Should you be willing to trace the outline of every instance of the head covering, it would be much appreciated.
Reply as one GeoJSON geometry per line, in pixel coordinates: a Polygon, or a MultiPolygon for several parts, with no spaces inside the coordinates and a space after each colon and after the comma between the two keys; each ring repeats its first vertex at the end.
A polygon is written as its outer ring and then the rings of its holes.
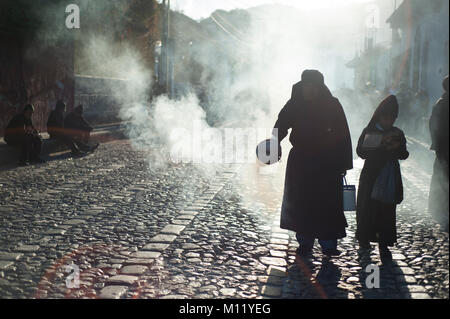
{"type": "Polygon", "coordinates": [[[399,110],[399,105],[396,96],[392,95],[390,95],[384,99],[379,105],[374,114],[369,124],[369,126],[374,126],[377,122],[381,116],[391,116],[395,118],[399,117],[398,116],[399,110]]]}
{"type": "Polygon", "coordinates": [[[24,113],[27,111],[32,110],[30,111],[34,112],[34,106],[32,104],[29,104],[25,105],[25,106],[23,110],[23,114],[24,113]]]}
{"type": "Polygon", "coordinates": [[[84,111],[83,104],[82,106],[81,104],[77,106],[74,110],[76,113],[83,113],[83,109],[84,111]]]}
{"type": "Polygon", "coordinates": [[[325,85],[324,81],[324,77],[322,73],[317,70],[305,70],[302,74],[301,81],[304,83],[311,84],[319,86],[321,86],[325,85]]]}
{"type": "Polygon", "coordinates": [[[332,96],[331,92],[327,86],[325,85],[324,78],[323,74],[317,70],[305,70],[302,74],[301,81],[301,85],[305,84],[309,84],[315,86],[319,88],[319,93],[318,98],[321,100],[328,99],[332,96]]]}
{"type": "Polygon", "coordinates": [[[64,102],[60,100],[58,100],[56,104],[56,108],[57,110],[64,109],[66,106],[64,102]]]}
{"type": "Polygon", "coordinates": [[[449,89],[449,76],[447,75],[444,79],[443,81],[443,85],[444,91],[448,93],[449,89]]]}

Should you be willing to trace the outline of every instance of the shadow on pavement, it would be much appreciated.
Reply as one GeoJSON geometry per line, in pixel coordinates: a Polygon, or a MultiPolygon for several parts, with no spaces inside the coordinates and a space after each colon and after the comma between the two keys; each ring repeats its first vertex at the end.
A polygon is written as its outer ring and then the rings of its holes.
{"type": "Polygon", "coordinates": [[[301,257],[297,256],[294,264],[288,268],[288,279],[297,284],[296,290],[300,292],[300,298],[305,299],[347,299],[348,292],[338,287],[338,285],[341,279],[341,269],[328,257],[323,257],[321,263],[321,267],[317,274],[313,274],[314,265],[313,257],[309,258],[301,257]]]}
{"type": "Polygon", "coordinates": [[[0,172],[3,171],[7,171],[15,169],[22,167],[40,167],[50,162],[68,160],[66,159],[71,159],[71,158],[75,160],[81,158],[86,157],[92,154],[93,153],[88,153],[81,156],[72,156],[71,151],[66,151],[68,152],[58,153],[54,155],[45,156],[41,157],[47,162],[45,163],[30,163],[30,164],[26,166],[22,166],[17,163],[19,162],[1,165],[0,166],[0,172]]]}
{"type": "Polygon", "coordinates": [[[396,282],[406,281],[404,275],[401,271],[396,262],[390,259],[382,259],[380,264],[379,264],[371,258],[371,250],[358,250],[358,260],[362,269],[359,274],[359,281],[362,288],[362,295],[364,299],[399,299],[410,298],[408,291],[400,291],[397,286],[396,282]]]}

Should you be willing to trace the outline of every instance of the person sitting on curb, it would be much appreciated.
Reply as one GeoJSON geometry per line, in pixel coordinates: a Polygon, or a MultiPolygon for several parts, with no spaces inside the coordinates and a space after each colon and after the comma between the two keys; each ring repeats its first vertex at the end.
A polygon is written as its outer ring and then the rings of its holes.
{"type": "MultiPolygon", "coordinates": [[[[80,143],[88,144],[93,127],[84,119],[83,114],[84,108],[83,110],[83,105],[78,105],[73,112],[69,113],[66,117],[64,121],[64,127],[67,134],[77,143],[82,142],[80,143]]],[[[99,145],[98,143],[92,147],[90,151],[94,151],[99,145]]]]}
{"type": "Polygon", "coordinates": [[[5,129],[5,134],[4,139],[8,146],[17,147],[21,148],[21,153],[19,161],[19,165],[29,165],[29,163],[43,163],[46,161],[40,158],[42,143],[42,139],[39,132],[34,127],[32,121],[32,116],[34,112],[34,105],[29,104],[24,107],[23,112],[14,116],[5,129]]]}
{"type": "Polygon", "coordinates": [[[49,134],[51,139],[55,139],[64,143],[67,147],[71,149],[73,156],[78,156],[85,155],[85,152],[90,152],[93,148],[86,144],[81,141],[77,141],[73,139],[73,137],[69,135],[64,127],[64,114],[66,107],[65,103],[61,101],[58,101],[55,110],[51,112],[47,124],[47,130],[49,134]]]}

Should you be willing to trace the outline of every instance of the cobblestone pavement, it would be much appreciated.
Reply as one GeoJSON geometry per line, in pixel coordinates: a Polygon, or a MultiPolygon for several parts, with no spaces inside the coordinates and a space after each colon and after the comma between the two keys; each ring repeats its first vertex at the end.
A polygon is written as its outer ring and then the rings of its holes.
{"type": "MultiPolygon", "coordinates": [[[[134,150],[126,140],[102,145],[95,154],[79,159],[61,158],[43,165],[0,170],[0,298],[444,298],[449,299],[448,234],[441,231],[426,213],[430,172],[419,168],[413,159],[402,164],[405,187],[405,200],[398,208],[398,244],[393,250],[393,262],[384,264],[379,260],[377,247],[367,254],[359,253],[354,239],[355,213],[346,213],[349,225],[347,238],[340,241],[339,246],[343,253],[339,258],[324,259],[316,243],[313,257],[307,260],[295,259],[296,234],[279,229],[279,215],[284,177],[284,167],[224,166],[206,171],[189,165],[168,164],[165,169],[150,171],[151,154],[134,150]],[[367,268],[369,264],[379,265],[381,277],[379,289],[367,289],[366,284],[367,268]],[[68,275],[76,275],[76,266],[80,272],[79,287],[67,288],[68,275]]],[[[356,184],[362,163],[356,160],[355,169],[349,173],[349,182],[356,184]]]]}

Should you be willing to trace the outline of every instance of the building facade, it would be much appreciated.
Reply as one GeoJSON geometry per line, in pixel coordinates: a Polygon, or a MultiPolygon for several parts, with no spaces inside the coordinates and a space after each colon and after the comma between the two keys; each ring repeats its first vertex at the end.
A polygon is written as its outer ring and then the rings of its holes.
{"type": "MultiPolygon", "coordinates": [[[[73,40],[69,32],[56,41],[43,32],[36,32],[41,29],[40,18],[37,14],[39,8],[46,8],[46,3],[42,0],[37,0],[27,4],[20,1],[4,0],[0,5],[0,136],[4,135],[4,129],[10,120],[16,113],[20,112],[25,104],[32,104],[36,107],[33,119],[35,126],[42,131],[46,131],[46,122],[50,112],[59,98],[67,102],[69,110],[73,107],[74,95],[74,83],[73,40]]],[[[64,14],[64,6],[61,10],[64,14]]]]}
{"type": "Polygon", "coordinates": [[[405,85],[414,92],[426,92],[430,100],[434,101],[442,95],[442,79],[449,73],[449,1],[443,0],[422,1],[418,0],[404,0],[387,21],[392,29],[392,82],[393,86],[405,85]]]}

